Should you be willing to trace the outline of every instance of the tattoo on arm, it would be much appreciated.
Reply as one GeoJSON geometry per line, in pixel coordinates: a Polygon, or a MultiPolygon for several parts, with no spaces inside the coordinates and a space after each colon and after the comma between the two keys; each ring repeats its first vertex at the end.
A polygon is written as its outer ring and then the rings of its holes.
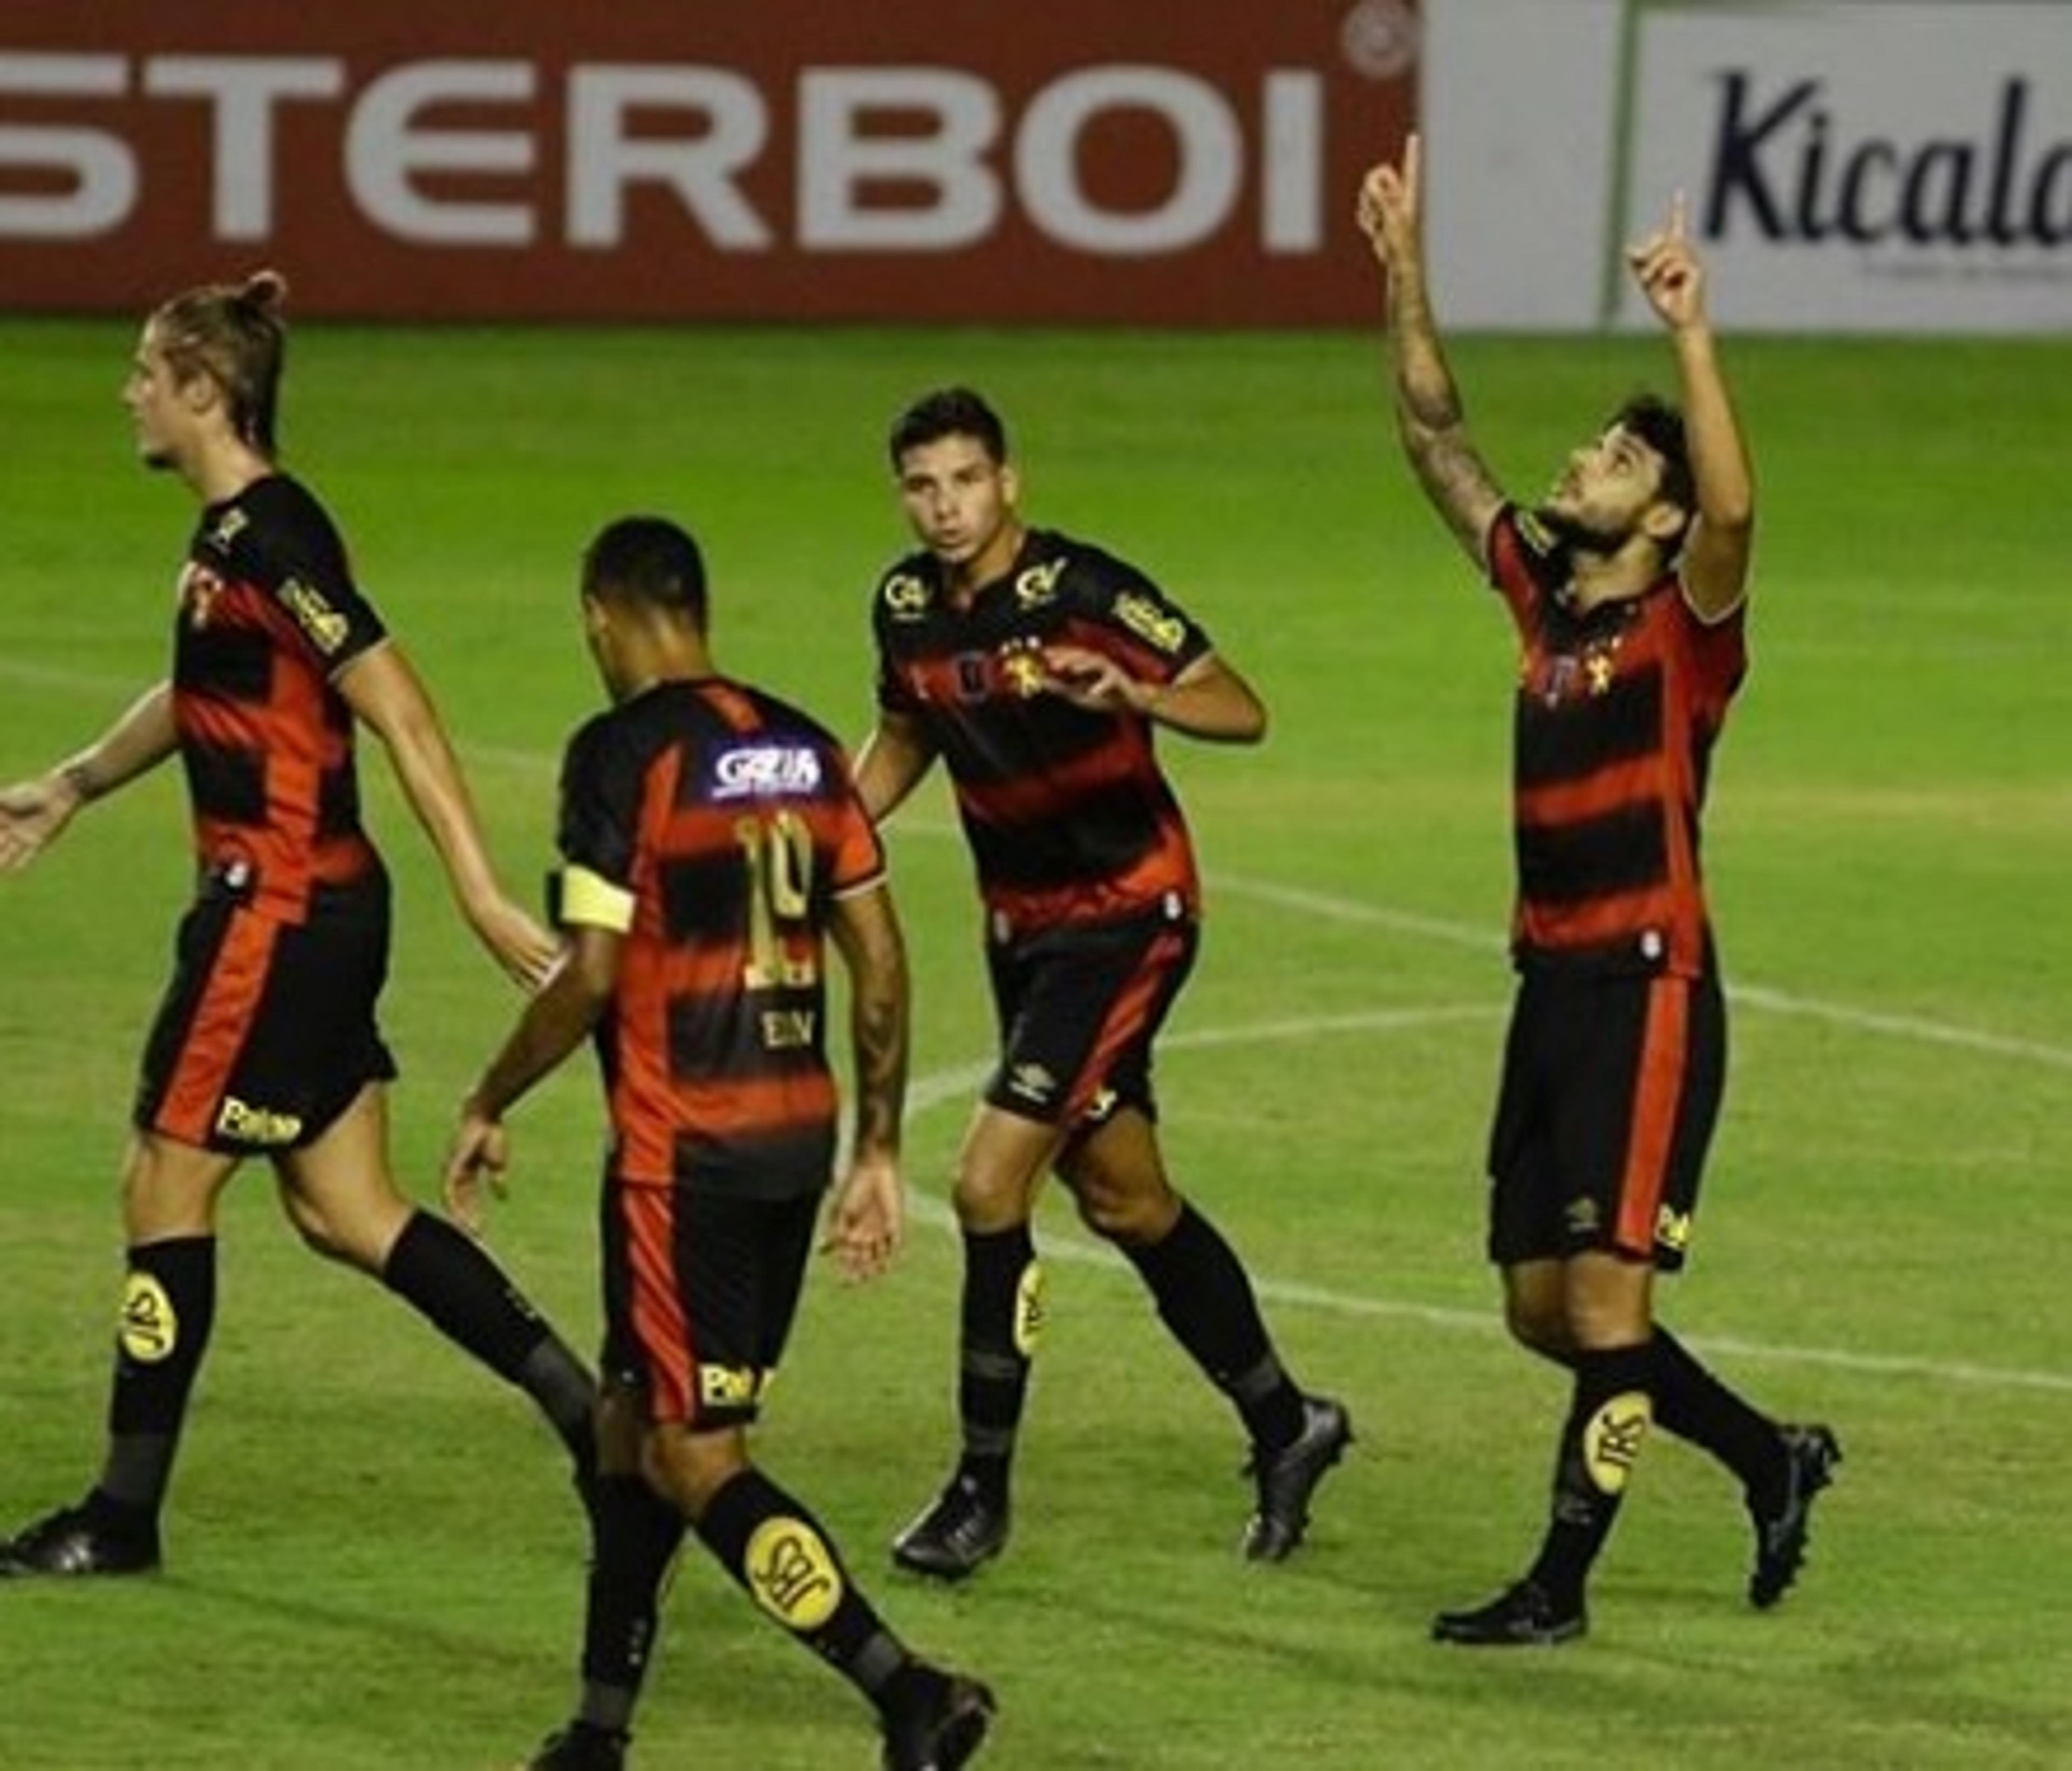
{"type": "Polygon", "coordinates": [[[64,765],[59,771],[60,777],[72,790],[82,804],[98,798],[101,789],[99,784],[84,761],[72,761],[64,765]]]}
{"type": "Polygon", "coordinates": [[[1505,497],[1484,462],[1457,425],[1434,430],[1416,425],[1406,411],[1404,420],[1404,439],[1412,466],[1428,497],[1469,554],[1479,561],[1490,524],[1505,497]]]}

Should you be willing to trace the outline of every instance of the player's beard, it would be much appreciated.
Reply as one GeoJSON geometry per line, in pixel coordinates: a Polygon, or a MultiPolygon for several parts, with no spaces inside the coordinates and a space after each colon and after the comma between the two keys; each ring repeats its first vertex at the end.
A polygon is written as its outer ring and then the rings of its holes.
{"type": "Polygon", "coordinates": [[[1535,510],[1534,516],[1555,543],[1554,556],[1564,577],[1571,573],[1576,556],[1586,555],[1603,558],[1616,554],[1631,536],[1631,529],[1615,530],[1604,525],[1592,524],[1574,514],[1544,504],[1535,510]]]}

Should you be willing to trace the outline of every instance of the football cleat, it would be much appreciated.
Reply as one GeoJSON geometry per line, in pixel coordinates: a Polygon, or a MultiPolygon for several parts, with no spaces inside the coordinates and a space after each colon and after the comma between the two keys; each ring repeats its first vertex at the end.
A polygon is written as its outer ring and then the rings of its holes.
{"type": "Polygon", "coordinates": [[[997,1708],[991,1691],[978,1681],[926,1666],[917,1669],[922,1695],[886,1719],[883,1771],[951,1771],[966,1764],[980,1747],[997,1708]]]}
{"type": "Polygon", "coordinates": [[[949,1582],[964,1579],[1003,1550],[1009,1531],[1009,1507],[989,1500],[971,1475],[960,1473],[954,1477],[933,1502],[894,1539],[890,1550],[895,1563],[907,1569],[949,1582]]]}
{"type": "Polygon", "coordinates": [[[1256,1449],[1246,1470],[1256,1481],[1258,1506],[1244,1528],[1241,1551],[1248,1560],[1276,1562],[1284,1559],[1301,1543],[1309,1522],[1308,1507],[1313,1492],[1327,1470],[1338,1461],[1354,1437],[1348,1414],[1341,1403],[1326,1398],[1304,1397],[1302,1430],[1293,1444],[1272,1453],[1256,1449]]]}
{"type": "Polygon", "coordinates": [[[1755,1561],[1748,1586],[1749,1602],[1760,1609],[1774,1606],[1794,1583],[1805,1560],[1812,1502],[1832,1481],[1843,1453],[1836,1437],[1827,1426],[1817,1425],[1782,1427],[1786,1464],[1786,1481],[1776,1506],[1766,1508],[1751,1499],[1749,1510],[1756,1538],[1755,1561]]]}
{"type": "Polygon", "coordinates": [[[623,1771],[629,1737],[623,1732],[605,1729],[578,1720],[548,1736],[531,1757],[524,1761],[517,1771],[623,1771]]]}
{"type": "Polygon", "coordinates": [[[65,1577],[133,1575],[152,1572],[160,1565],[160,1548],[155,1526],[148,1524],[135,1533],[111,1530],[88,1504],[60,1509],[0,1544],[0,1578],[48,1576],[65,1577]]]}
{"type": "Polygon", "coordinates": [[[1430,1630],[1433,1641],[1478,1646],[1552,1646],[1585,1635],[1588,1619],[1580,1596],[1571,1605],[1560,1605],[1536,1581],[1529,1577],[1516,1583],[1494,1600],[1478,1609],[1438,1613],[1430,1630]]]}

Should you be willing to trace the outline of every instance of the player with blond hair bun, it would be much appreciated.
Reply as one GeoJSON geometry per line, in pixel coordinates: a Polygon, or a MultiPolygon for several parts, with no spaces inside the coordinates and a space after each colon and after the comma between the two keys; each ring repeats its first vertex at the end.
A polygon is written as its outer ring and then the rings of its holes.
{"type": "Polygon", "coordinates": [[[92,742],[37,777],[0,789],[0,871],[27,866],[88,806],[178,756],[191,802],[196,891],[179,928],[174,973],[146,1044],[122,1180],[127,1268],[119,1317],[105,1461],[91,1492],[0,1543],[0,1576],[125,1575],[159,1565],[161,1513],[191,1388],[210,1340],[216,1298],[217,1200],[248,1157],[270,1162],[286,1214],[312,1250],[378,1277],[447,1337],[534,1398],[590,1481],[594,1384],[580,1362],[475,1242],[398,1191],[388,1152],[387,1085],[397,1072],[376,1024],[391,935],[389,880],[361,820],[354,741],[363,724],[380,738],[470,927],[504,970],[529,985],[549,970],[557,946],[500,887],[456,759],[426,689],[354,580],[339,533],[312,492],[277,465],[276,414],[285,344],[285,279],[265,269],[234,286],[200,286],[166,300],[146,320],[123,395],[144,463],[179,477],[202,506],[180,574],[171,670],[92,742]]]}

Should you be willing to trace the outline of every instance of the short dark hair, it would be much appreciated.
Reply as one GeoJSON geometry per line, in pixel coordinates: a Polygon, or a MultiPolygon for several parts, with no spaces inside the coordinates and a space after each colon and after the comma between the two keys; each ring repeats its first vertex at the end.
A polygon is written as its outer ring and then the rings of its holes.
{"type": "Polygon", "coordinates": [[[1629,398],[1614,415],[1608,428],[1623,428],[1647,445],[1661,459],[1663,465],[1658,497],[1684,511],[1686,519],[1684,530],[1665,546],[1667,553],[1673,557],[1696,513],[1696,491],[1685,423],[1681,412],[1672,404],[1652,393],[1638,393],[1629,398]]]}
{"type": "Polygon", "coordinates": [[[889,435],[889,455],[895,470],[906,451],[955,434],[976,438],[996,464],[1008,460],[1009,447],[1005,425],[981,395],[966,386],[952,386],[931,392],[907,407],[894,422],[889,435]]]}
{"type": "Polygon", "coordinates": [[[704,561],[694,538],[680,526],[662,517],[635,516],[616,520],[598,533],[584,555],[582,577],[582,594],[606,601],[643,605],[682,616],[702,634],[708,624],[708,592],[704,561]]]}

